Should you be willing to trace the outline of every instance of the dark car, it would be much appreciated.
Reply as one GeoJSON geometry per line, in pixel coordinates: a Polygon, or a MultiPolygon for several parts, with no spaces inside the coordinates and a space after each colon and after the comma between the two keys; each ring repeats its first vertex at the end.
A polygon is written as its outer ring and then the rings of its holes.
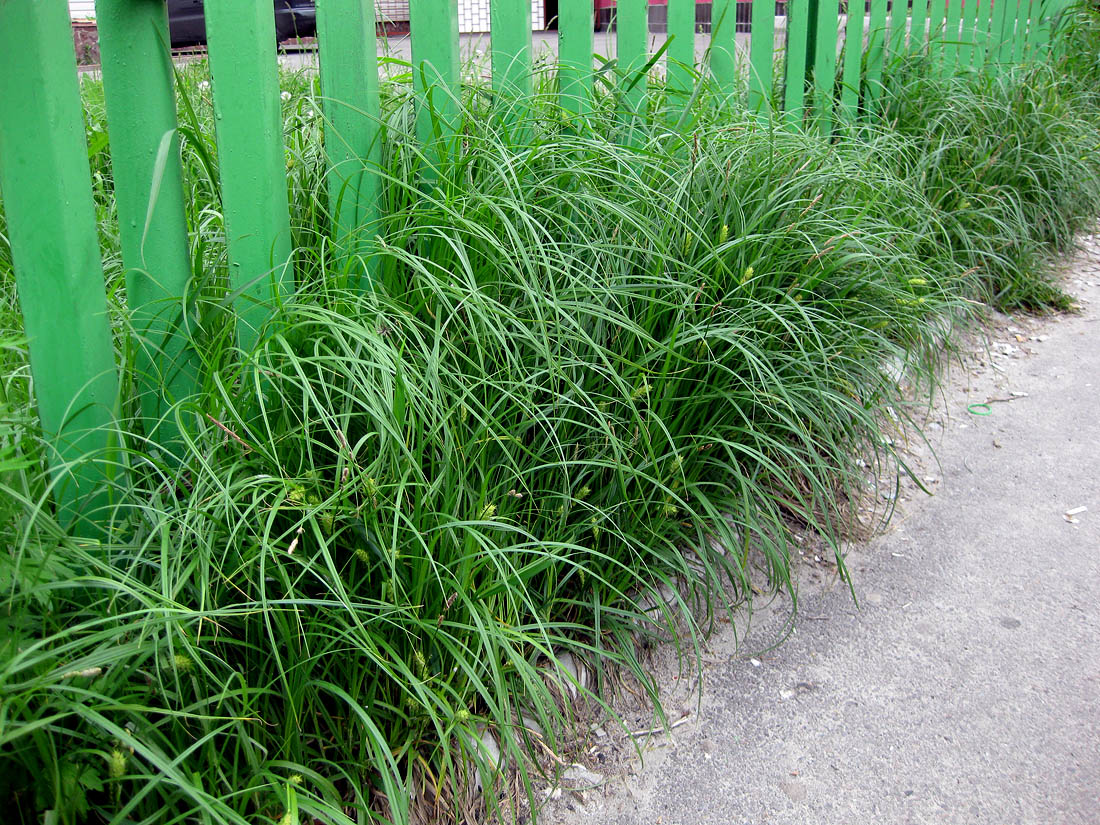
{"type": "MultiPolygon", "coordinates": [[[[171,43],[173,48],[206,44],[206,36],[202,0],[167,0],[171,43]]],[[[280,41],[290,38],[312,36],[316,29],[315,0],[274,0],[274,10],[276,39],[280,41]]]]}

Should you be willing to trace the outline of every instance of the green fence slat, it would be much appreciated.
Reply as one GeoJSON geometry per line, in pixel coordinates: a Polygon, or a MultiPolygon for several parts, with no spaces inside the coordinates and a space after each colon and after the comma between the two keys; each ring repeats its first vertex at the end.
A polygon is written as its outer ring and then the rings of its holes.
{"type": "Polygon", "coordinates": [[[591,109],[593,90],[593,8],[591,0],[559,0],[559,58],[558,77],[561,105],[568,111],[578,114],[588,113],[591,109]]]}
{"type": "Polygon", "coordinates": [[[987,61],[990,44],[991,5],[989,0],[975,0],[978,2],[977,15],[975,26],[975,45],[972,65],[976,67],[982,67],[987,61]]]}
{"type": "Polygon", "coordinates": [[[668,34],[671,39],[667,52],[667,76],[670,89],[684,96],[685,100],[689,97],[694,88],[696,8],[695,0],[668,0],[667,12],[668,18],[668,34]]]}
{"type": "Polygon", "coordinates": [[[934,72],[942,73],[943,67],[943,44],[945,29],[946,0],[929,0],[928,27],[928,44],[931,68],[934,72]]]}
{"type": "Polygon", "coordinates": [[[1018,0],[1012,22],[1011,50],[1010,61],[1014,64],[1020,63],[1023,59],[1027,33],[1027,22],[1030,4],[1029,0],[1018,0]]]}
{"type": "Polygon", "coordinates": [[[1046,0],[1032,0],[1029,25],[1027,47],[1030,59],[1035,60],[1039,59],[1045,51],[1043,47],[1049,38],[1045,34],[1048,24],[1048,5],[1046,0]]]}
{"type": "Polygon", "coordinates": [[[962,0],[963,4],[962,26],[960,39],[963,45],[960,47],[959,64],[964,67],[976,66],[977,36],[978,0],[962,0]]]}
{"type": "Polygon", "coordinates": [[[988,61],[992,64],[1003,64],[1007,56],[1004,45],[1008,43],[1008,36],[1004,29],[1009,23],[1009,16],[1008,11],[1010,3],[1003,0],[993,0],[990,4],[989,39],[989,54],[988,61]]]}
{"type": "Polygon", "coordinates": [[[717,89],[728,102],[738,90],[737,70],[736,16],[737,0],[714,0],[712,7],[712,28],[710,50],[710,70],[717,89]]]}
{"type": "Polygon", "coordinates": [[[437,140],[449,145],[460,128],[458,114],[460,90],[459,34],[457,3],[434,0],[410,0],[411,55],[413,70],[413,86],[417,101],[416,129],[419,140],[425,145],[437,140]]]}
{"type": "MultiPolygon", "coordinates": [[[[928,0],[913,0],[909,40],[909,49],[911,53],[919,53],[923,51],[927,42],[928,0]]],[[[942,0],[932,0],[932,2],[942,2],[942,0]]]]}
{"type": "Polygon", "coordinates": [[[349,275],[360,288],[367,288],[370,282],[369,243],[379,216],[380,179],[378,174],[382,159],[379,88],[374,0],[317,0],[317,29],[320,63],[320,76],[326,125],[324,136],[327,170],[327,185],[334,243],[349,267],[349,275]]]}
{"type": "Polygon", "coordinates": [[[805,97],[806,89],[807,48],[809,31],[809,0],[787,0],[787,32],[784,101],[785,120],[789,126],[800,126],[804,118],[805,97]]]}
{"type": "Polygon", "coordinates": [[[281,104],[278,81],[273,6],[248,0],[222,0],[206,4],[205,11],[221,187],[230,269],[230,285],[236,295],[237,339],[246,350],[256,344],[261,328],[292,284],[291,242],[281,104]]]}
{"type": "Polygon", "coordinates": [[[127,301],[136,342],[136,363],[146,435],[170,454],[181,455],[181,433],[170,410],[172,403],[197,392],[197,357],[190,343],[190,324],[185,305],[192,274],[183,189],[173,70],[165,5],[139,0],[97,0],[96,9],[100,52],[123,264],[126,270],[127,301]]]}
{"type": "Polygon", "coordinates": [[[774,73],[775,47],[775,36],[774,32],[776,5],[775,0],[752,0],[751,18],[749,88],[748,101],[750,110],[760,115],[770,115],[774,73]]]}
{"type": "Polygon", "coordinates": [[[59,519],[79,534],[94,535],[96,516],[102,524],[108,519],[96,509],[106,502],[103,470],[92,462],[77,463],[83,456],[102,452],[110,443],[118,384],[90,181],[89,161],[69,16],[63,2],[0,2],[0,180],[16,282],[41,425],[52,449],[48,459],[54,477],[59,519]]]}
{"type": "Polygon", "coordinates": [[[886,0],[870,0],[869,32],[866,53],[866,92],[869,112],[875,112],[883,91],[882,77],[883,73],[886,31],[886,0]]]}
{"type": "Polygon", "coordinates": [[[816,41],[814,69],[814,115],[819,129],[826,135],[832,131],[832,115],[836,77],[838,29],[839,25],[839,5],[837,0],[822,0],[819,10],[815,35],[816,41]]]}
{"type": "Polygon", "coordinates": [[[948,0],[945,22],[943,58],[944,74],[951,74],[956,70],[959,60],[960,36],[960,28],[962,12],[962,0],[948,0]]]}
{"type": "Polygon", "coordinates": [[[512,99],[529,97],[533,91],[532,59],[533,48],[531,10],[531,0],[491,0],[490,10],[491,32],[491,64],[494,90],[499,94],[512,99]]]}
{"type": "Polygon", "coordinates": [[[860,98],[860,85],[863,55],[864,15],[862,5],[858,5],[849,0],[849,10],[846,23],[840,111],[840,119],[847,124],[852,124],[857,120],[860,98]],[[851,12],[854,7],[858,10],[851,12]]]}
{"type": "Polygon", "coordinates": [[[627,111],[635,115],[644,113],[647,79],[643,70],[647,64],[648,34],[648,0],[618,0],[616,11],[616,46],[618,63],[620,71],[620,83],[625,84],[621,98],[621,103],[627,111]]]}
{"type": "Polygon", "coordinates": [[[891,60],[903,53],[906,47],[906,41],[908,21],[908,0],[892,0],[889,33],[889,56],[891,60]]]}

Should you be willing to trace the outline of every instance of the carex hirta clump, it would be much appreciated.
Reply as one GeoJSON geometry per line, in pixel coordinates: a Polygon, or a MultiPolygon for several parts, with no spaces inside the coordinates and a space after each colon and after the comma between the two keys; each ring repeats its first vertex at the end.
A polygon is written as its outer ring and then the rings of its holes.
{"type": "MultiPolygon", "coordinates": [[[[645,665],[649,641],[672,638],[690,667],[715,620],[758,592],[792,590],[791,530],[818,532],[846,576],[841,545],[876,494],[867,481],[905,473],[891,439],[933,386],[958,329],[975,319],[983,302],[1040,308],[1068,301],[1042,268],[1098,211],[1093,63],[1078,57],[1059,73],[1043,67],[931,80],[907,63],[886,86],[884,119],[828,136],[748,116],[722,92],[703,85],[686,108],[653,77],[650,110],[626,119],[609,92],[582,118],[559,106],[549,74],[538,75],[533,98],[500,115],[487,88],[468,86],[458,108],[459,138],[420,145],[406,75],[385,81],[380,216],[357,237],[330,244],[328,193],[319,141],[330,129],[312,76],[283,76],[296,286],[252,350],[234,346],[210,101],[202,63],[180,70],[181,128],[194,278],[194,330],[202,390],[173,409],[186,440],[178,464],[149,446],[137,413],[133,339],[127,318],[100,85],[84,81],[90,153],[123,388],[113,453],[89,458],[112,468],[114,520],[97,540],[71,539],[51,517],[45,444],[32,415],[33,392],[0,210],[2,538],[0,558],[0,789],[10,821],[77,823],[415,822],[510,814],[543,773],[577,757],[574,729],[593,713],[610,714],[616,684],[660,700],[645,665]]],[[[1084,15],[1068,36],[1096,44],[1095,18],[1084,15]]]]}

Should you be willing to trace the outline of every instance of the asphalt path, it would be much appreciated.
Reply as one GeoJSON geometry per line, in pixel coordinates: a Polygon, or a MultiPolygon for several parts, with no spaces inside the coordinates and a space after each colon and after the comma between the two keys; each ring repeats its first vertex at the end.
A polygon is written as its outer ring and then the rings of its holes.
{"type": "Polygon", "coordinates": [[[941,407],[928,430],[938,459],[921,468],[936,495],[922,502],[913,496],[892,531],[851,553],[860,608],[843,587],[823,588],[803,599],[795,633],[775,650],[763,651],[783,616],[765,620],[731,656],[708,666],[702,704],[687,724],[656,740],[643,759],[597,789],[563,796],[547,810],[546,822],[693,825],[747,823],[922,823],[1098,825],[1100,812],[1100,245],[1090,240],[1066,283],[1081,299],[1083,312],[1047,321],[1003,320],[992,343],[948,380],[941,407]]]}

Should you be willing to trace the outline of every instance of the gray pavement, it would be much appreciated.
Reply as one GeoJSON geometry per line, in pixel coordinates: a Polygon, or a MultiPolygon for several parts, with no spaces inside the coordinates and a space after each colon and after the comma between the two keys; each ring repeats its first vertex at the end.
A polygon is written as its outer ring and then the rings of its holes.
{"type": "MultiPolygon", "coordinates": [[[[596,790],[564,795],[546,811],[546,822],[684,825],[751,823],[923,823],[1097,825],[1100,810],[1100,245],[1091,241],[1088,254],[1078,260],[1068,286],[1084,300],[1083,314],[1036,323],[1021,318],[1003,322],[992,346],[949,380],[942,409],[929,429],[940,463],[927,462],[922,470],[937,494],[922,502],[907,492],[899,525],[849,557],[862,603],[858,611],[843,586],[820,588],[802,601],[796,631],[783,645],[763,653],[782,625],[783,610],[760,623],[734,655],[710,660],[701,707],[690,703],[689,722],[655,741],[643,760],[596,790]],[[988,415],[967,405],[991,400],[988,415]]],[[[733,650],[731,639],[718,638],[711,648],[733,650]]]]}

